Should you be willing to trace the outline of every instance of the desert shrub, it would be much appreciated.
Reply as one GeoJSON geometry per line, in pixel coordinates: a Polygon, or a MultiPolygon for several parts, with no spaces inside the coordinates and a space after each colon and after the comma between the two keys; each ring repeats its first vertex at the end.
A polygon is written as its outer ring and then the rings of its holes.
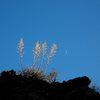
{"type": "Polygon", "coordinates": [[[49,76],[48,74],[46,78],[49,83],[55,82],[58,75],[57,71],[56,70],[52,70],[49,74],[49,76]]]}
{"type": "Polygon", "coordinates": [[[45,79],[45,75],[43,71],[41,70],[36,69],[38,68],[32,68],[27,67],[23,68],[20,72],[19,70],[19,74],[20,74],[25,77],[30,78],[28,77],[35,78],[40,80],[44,80],[45,79]]]}
{"type": "Polygon", "coordinates": [[[13,70],[9,70],[11,71],[4,71],[1,73],[1,77],[5,77],[5,78],[9,77],[13,77],[16,76],[16,72],[13,70]]]}
{"type": "Polygon", "coordinates": [[[100,93],[100,87],[95,86],[97,85],[92,85],[90,88],[93,90],[91,91],[98,92],[100,93]]]}

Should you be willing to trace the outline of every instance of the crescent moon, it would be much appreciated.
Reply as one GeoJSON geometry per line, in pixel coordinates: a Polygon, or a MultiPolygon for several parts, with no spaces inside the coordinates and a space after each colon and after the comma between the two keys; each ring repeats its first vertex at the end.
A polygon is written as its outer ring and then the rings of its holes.
{"type": "Polygon", "coordinates": [[[66,49],[65,51],[65,55],[67,55],[68,51],[66,49]]]}

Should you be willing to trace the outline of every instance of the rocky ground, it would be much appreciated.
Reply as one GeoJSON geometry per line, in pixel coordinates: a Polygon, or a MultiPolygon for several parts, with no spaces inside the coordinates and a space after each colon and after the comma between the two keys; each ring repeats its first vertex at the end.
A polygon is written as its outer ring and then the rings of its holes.
{"type": "Polygon", "coordinates": [[[25,77],[21,75],[16,75],[15,71],[11,70],[13,71],[4,71],[1,73],[0,80],[0,100],[100,100],[100,94],[96,91],[93,89],[89,88],[89,83],[90,85],[91,81],[88,77],[85,76],[76,78],[71,80],[65,81],[61,82],[63,83],[57,82],[49,83],[45,81],[36,79],[36,78],[29,77],[25,77]]]}

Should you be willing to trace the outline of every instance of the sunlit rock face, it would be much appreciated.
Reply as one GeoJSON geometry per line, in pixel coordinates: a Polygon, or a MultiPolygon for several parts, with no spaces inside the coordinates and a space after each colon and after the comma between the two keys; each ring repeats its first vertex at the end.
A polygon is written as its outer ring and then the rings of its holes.
{"type": "Polygon", "coordinates": [[[91,80],[87,77],[86,76],[80,77],[66,81],[61,82],[63,83],[57,82],[49,83],[45,81],[36,79],[36,78],[31,77],[27,77],[20,75],[16,75],[16,72],[13,70],[9,71],[4,71],[1,73],[0,80],[0,100],[100,100],[100,95],[96,90],[89,88],[89,84],[91,83],[91,80]]]}

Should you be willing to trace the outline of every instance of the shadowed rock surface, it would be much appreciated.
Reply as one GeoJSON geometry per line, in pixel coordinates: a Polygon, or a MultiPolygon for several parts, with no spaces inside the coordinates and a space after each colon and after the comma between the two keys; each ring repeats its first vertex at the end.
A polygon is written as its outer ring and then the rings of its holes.
{"type": "Polygon", "coordinates": [[[45,81],[36,79],[37,78],[29,77],[28,78],[20,75],[16,75],[16,72],[12,70],[10,71],[4,71],[1,73],[0,80],[0,100],[100,100],[100,94],[94,90],[88,87],[91,82],[89,78],[85,76],[76,78],[68,81],[64,81],[61,83],[57,82],[49,83],[45,81]]]}

